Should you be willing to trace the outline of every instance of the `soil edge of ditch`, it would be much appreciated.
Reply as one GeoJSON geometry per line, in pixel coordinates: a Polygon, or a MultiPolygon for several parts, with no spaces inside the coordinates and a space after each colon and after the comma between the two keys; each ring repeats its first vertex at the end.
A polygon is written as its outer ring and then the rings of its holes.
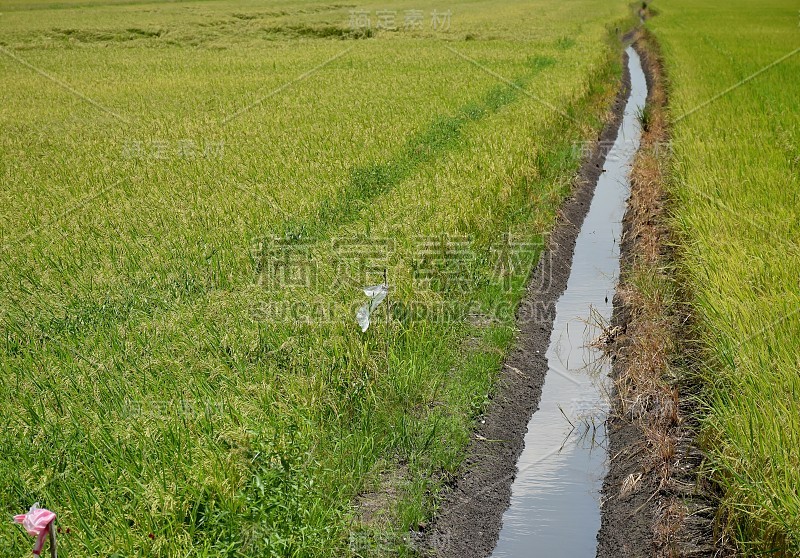
{"type": "Polygon", "coordinates": [[[687,394],[697,389],[670,372],[670,364],[680,351],[689,318],[675,301],[676,288],[671,271],[670,234],[666,223],[664,174],[669,154],[669,133],[666,116],[667,88],[658,45],[650,34],[640,29],[633,36],[633,46],[641,58],[648,86],[645,127],[631,173],[631,193],[623,223],[620,280],[614,300],[614,311],[611,328],[616,334],[607,349],[614,359],[612,374],[614,387],[607,427],[609,443],[609,465],[604,483],[597,558],[638,558],[650,556],[662,558],[725,556],[731,553],[714,534],[716,503],[714,488],[704,481],[699,473],[704,457],[695,444],[697,431],[696,412],[687,394]]]}
{"type": "Polygon", "coordinates": [[[566,288],[577,237],[590,205],[605,158],[616,138],[630,89],[627,55],[623,54],[623,73],[621,86],[610,108],[611,116],[604,126],[590,155],[585,158],[573,183],[571,196],[564,202],[546,248],[532,274],[517,314],[518,334],[500,372],[495,393],[482,421],[478,422],[461,468],[450,486],[443,492],[439,512],[426,529],[417,547],[422,555],[443,558],[483,558],[491,554],[499,537],[503,514],[510,504],[511,487],[517,472],[517,462],[524,447],[524,439],[531,416],[538,408],[544,380],[548,370],[546,355],[552,331],[556,302],[566,288]]]}

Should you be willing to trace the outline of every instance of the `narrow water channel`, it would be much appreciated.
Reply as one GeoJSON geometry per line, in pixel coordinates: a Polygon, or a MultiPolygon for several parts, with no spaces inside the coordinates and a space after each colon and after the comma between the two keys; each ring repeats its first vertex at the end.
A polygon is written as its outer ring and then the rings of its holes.
{"type": "Polygon", "coordinates": [[[525,448],[518,462],[518,473],[513,485],[510,507],[504,514],[500,538],[493,554],[494,558],[590,558],[596,555],[596,536],[600,526],[600,496],[607,458],[605,426],[609,364],[590,343],[599,336],[598,318],[607,322],[611,317],[613,296],[619,273],[619,241],[622,231],[622,221],[630,188],[628,173],[640,139],[639,115],[646,101],[647,87],[639,56],[630,46],[627,50],[631,89],[617,138],[606,159],[587,215],[577,238],[571,271],[566,289],[557,302],[555,319],[547,357],[549,366],[538,410],[532,416],[525,439],[525,448]]]}

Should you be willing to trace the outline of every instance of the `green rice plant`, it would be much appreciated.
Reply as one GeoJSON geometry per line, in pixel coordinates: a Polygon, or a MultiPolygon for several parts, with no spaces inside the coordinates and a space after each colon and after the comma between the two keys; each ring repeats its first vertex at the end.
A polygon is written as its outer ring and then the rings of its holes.
{"type": "Polygon", "coordinates": [[[776,0],[756,4],[740,1],[699,4],[677,0],[656,2],[660,15],[649,22],[663,50],[669,80],[674,159],[668,188],[674,201],[671,218],[678,235],[679,274],[694,316],[692,335],[698,341],[694,372],[703,388],[699,401],[703,412],[703,447],[708,451],[708,474],[722,489],[720,524],[746,555],[796,556],[800,551],[800,447],[797,443],[800,412],[797,348],[800,337],[800,300],[797,203],[800,181],[797,164],[797,147],[800,143],[800,85],[796,78],[800,69],[798,15],[793,3],[776,0]]]}

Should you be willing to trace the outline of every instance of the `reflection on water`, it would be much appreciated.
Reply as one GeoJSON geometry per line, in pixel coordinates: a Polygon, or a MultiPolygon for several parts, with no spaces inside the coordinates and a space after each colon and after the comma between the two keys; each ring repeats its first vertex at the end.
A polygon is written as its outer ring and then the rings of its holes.
{"type": "Polygon", "coordinates": [[[540,557],[587,558],[596,554],[596,535],[600,526],[600,491],[605,471],[606,449],[605,418],[607,406],[605,394],[609,364],[590,343],[602,333],[596,325],[598,319],[607,321],[611,318],[613,296],[619,270],[619,241],[629,188],[627,176],[632,158],[639,145],[640,129],[637,115],[646,102],[647,88],[639,57],[632,48],[628,48],[631,90],[618,136],[604,165],[590,208],[578,237],[570,276],[566,290],[557,302],[555,323],[547,355],[549,367],[539,408],[529,423],[523,452],[518,463],[519,472],[512,487],[511,505],[504,515],[500,538],[493,555],[497,558],[540,557]]]}

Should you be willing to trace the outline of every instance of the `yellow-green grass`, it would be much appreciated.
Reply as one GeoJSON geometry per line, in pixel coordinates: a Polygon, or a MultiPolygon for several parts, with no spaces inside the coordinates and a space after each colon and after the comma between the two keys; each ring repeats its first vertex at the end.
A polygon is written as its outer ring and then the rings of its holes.
{"type": "Polygon", "coordinates": [[[800,551],[800,359],[800,251],[797,244],[800,237],[800,50],[800,15],[795,2],[776,0],[754,3],[741,0],[698,3],[686,0],[661,0],[653,5],[660,14],[648,23],[660,43],[668,72],[674,152],[669,190],[674,199],[673,216],[679,244],[679,268],[690,302],[701,352],[698,357],[704,415],[702,443],[708,452],[709,473],[723,489],[722,524],[747,555],[765,552],[796,556],[800,551]]]}
{"type": "MultiPolygon", "coordinates": [[[[265,4],[261,2],[7,2],[0,17],[0,124],[0,248],[3,279],[0,295],[0,507],[8,517],[37,501],[59,513],[61,551],[70,556],[330,556],[409,551],[401,533],[431,515],[439,483],[458,468],[472,422],[488,400],[503,352],[514,335],[513,309],[579,163],[575,142],[597,137],[621,72],[614,30],[626,24],[627,5],[586,1],[468,2],[435,7],[452,13],[449,31],[431,29],[430,8],[405,0],[390,6],[372,2],[356,6],[375,16],[377,9],[395,10],[400,26],[406,10],[424,9],[422,30],[352,32],[348,6],[293,1],[265,4]],[[379,282],[386,266],[392,291],[369,331],[362,335],[353,319],[364,282],[379,282]],[[469,239],[469,256],[437,258],[430,283],[419,281],[420,245],[443,236],[469,239]],[[387,488],[378,481],[392,470],[394,502],[383,519],[362,522],[357,495],[387,488]],[[272,260],[277,235],[282,247],[313,267],[314,281],[281,279],[272,260]],[[364,273],[359,259],[341,255],[352,242],[392,242],[394,250],[364,273]],[[504,234],[513,242],[510,256],[499,241],[504,234]]],[[[18,527],[0,523],[0,548],[22,555],[31,543],[18,527]]]]}

